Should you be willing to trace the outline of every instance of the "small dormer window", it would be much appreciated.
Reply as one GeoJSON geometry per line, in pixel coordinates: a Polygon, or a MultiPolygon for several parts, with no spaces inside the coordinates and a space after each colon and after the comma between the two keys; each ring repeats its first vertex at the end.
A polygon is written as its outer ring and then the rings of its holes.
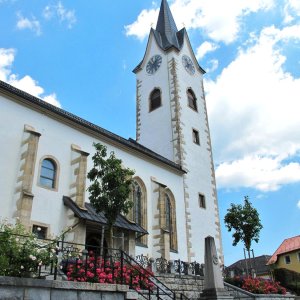
{"type": "Polygon", "coordinates": [[[161,93],[160,89],[157,88],[153,90],[150,95],[150,101],[149,110],[150,112],[160,107],[161,105],[161,93]]]}

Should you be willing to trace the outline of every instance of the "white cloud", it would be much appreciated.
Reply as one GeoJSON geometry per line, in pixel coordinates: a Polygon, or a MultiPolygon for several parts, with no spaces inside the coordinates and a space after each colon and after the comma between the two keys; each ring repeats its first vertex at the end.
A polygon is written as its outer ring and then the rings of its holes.
{"type": "Polygon", "coordinates": [[[219,46],[213,43],[206,41],[205,41],[197,48],[196,53],[196,58],[199,59],[203,58],[207,53],[215,51],[219,46]]]}
{"type": "Polygon", "coordinates": [[[247,156],[242,159],[231,162],[227,162],[223,163],[217,168],[216,172],[218,188],[227,187],[225,188],[250,187],[262,191],[277,191],[282,185],[290,183],[300,182],[300,163],[290,163],[285,165],[277,158],[253,156],[247,156]]]}
{"type": "Polygon", "coordinates": [[[28,29],[32,31],[37,35],[41,35],[41,29],[40,22],[34,17],[31,18],[31,19],[24,17],[20,12],[18,13],[17,14],[17,18],[18,18],[16,27],[20,30],[28,29]]]}
{"type": "Polygon", "coordinates": [[[17,75],[12,73],[12,65],[15,57],[16,51],[13,49],[8,49],[0,48],[0,80],[4,81],[22,90],[23,90],[32,95],[40,98],[47,102],[59,107],[61,107],[61,105],[57,99],[55,94],[45,95],[44,90],[34,79],[27,75],[21,78],[17,75]]]}
{"type": "Polygon", "coordinates": [[[287,58],[282,54],[280,44],[294,40],[300,40],[300,25],[295,25],[279,30],[273,26],[264,29],[257,38],[252,38],[247,49],[240,49],[236,59],[229,64],[215,81],[206,81],[207,102],[216,160],[218,166],[216,170],[218,183],[222,186],[251,186],[261,190],[273,190],[285,183],[300,181],[298,163],[285,164],[284,159],[291,159],[300,153],[300,137],[298,133],[300,125],[299,113],[300,109],[299,95],[300,91],[300,78],[295,78],[283,68],[287,58]]]}
{"type": "MultiPolygon", "coordinates": [[[[242,17],[254,12],[261,10],[269,10],[274,4],[274,0],[229,0],[225,1],[215,0],[175,0],[171,6],[172,12],[179,28],[184,26],[188,29],[197,29],[202,28],[213,41],[222,41],[226,43],[229,43],[235,40],[239,32],[242,17]]],[[[149,32],[151,24],[156,24],[158,12],[158,9],[151,9],[142,11],[135,22],[125,27],[127,35],[132,35],[142,39],[146,37],[149,32]]]]}
{"type": "Polygon", "coordinates": [[[14,60],[15,52],[16,51],[12,49],[8,49],[0,48],[0,80],[5,81],[8,77],[10,73],[11,73],[10,68],[14,60]]]}
{"type": "Polygon", "coordinates": [[[286,23],[290,23],[295,20],[295,17],[300,16],[300,4],[299,0],[286,0],[286,3],[284,9],[284,22],[286,23]]]}
{"type": "Polygon", "coordinates": [[[141,40],[142,40],[148,35],[150,30],[156,23],[158,16],[158,9],[152,9],[148,10],[142,10],[142,11],[135,22],[129,25],[125,26],[126,34],[128,36],[135,36],[141,40]]]}
{"type": "Polygon", "coordinates": [[[60,103],[57,99],[57,97],[55,93],[52,93],[52,94],[44,96],[43,99],[45,101],[51,104],[60,108],[61,108],[61,104],[60,103]]]}
{"type": "Polygon", "coordinates": [[[49,20],[55,17],[57,17],[58,18],[60,22],[64,22],[66,23],[68,28],[71,29],[77,21],[76,17],[75,12],[74,10],[69,10],[64,7],[61,1],[60,1],[55,5],[50,5],[46,6],[43,12],[43,15],[46,20],[49,20]]]}
{"type": "Polygon", "coordinates": [[[206,69],[207,74],[208,73],[213,72],[218,68],[219,64],[218,60],[214,59],[211,60],[207,63],[211,66],[210,67],[206,69]]]}
{"type": "Polygon", "coordinates": [[[297,206],[300,210],[300,199],[297,204],[297,206]]]}

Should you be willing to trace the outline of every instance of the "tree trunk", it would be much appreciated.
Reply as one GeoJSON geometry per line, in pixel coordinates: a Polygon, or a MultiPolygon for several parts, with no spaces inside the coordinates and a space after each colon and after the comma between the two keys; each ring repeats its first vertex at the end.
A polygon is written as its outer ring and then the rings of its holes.
{"type": "Polygon", "coordinates": [[[247,249],[248,255],[249,264],[248,262],[249,268],[249,274],[252,278],[252,267],[251,260],[250,249],[247,249]]]}
{"type": "Polygon", "coordinates": [[[103,258],[103,252],[104,240],[104,236],[105,228],[106,227],[102,226],[101,231],[100,247],[100,257],[103,258]]]}
{"type": "Polygon", "coordinates": [[[249,273],[248,275],[248,263],[246,253],[245,248],[243,248],[245,261],[246,266],[245,270],[246,268],[246,275],[248,278],[249,273]]]}
{"type": "Polygon", "coordinates": [[[113,228],[111,225],[108,230],[108,244],[109,248],[114,248],[113,241],[113,228]]]}

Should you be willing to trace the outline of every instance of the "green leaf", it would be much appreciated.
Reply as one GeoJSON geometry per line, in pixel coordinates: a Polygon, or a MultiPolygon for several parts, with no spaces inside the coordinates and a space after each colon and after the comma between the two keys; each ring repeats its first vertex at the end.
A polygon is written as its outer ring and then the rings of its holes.
{"type": "Polygon", "coordinates": [[[263,227],[260,220],[259,215],[256,209],[252,205],[250,201],[248,196],[244,196],[244,205],[240,205],[231,204],[231,207],[227,211],[227,213],[224,218],[225,224],[229,232],[234,231],[232,235],[233,239],[233,246],[235,246],[241,241],[243,242],[246,249],[250,252],[252,241],[259,242],[259,233],[263,227]]]}

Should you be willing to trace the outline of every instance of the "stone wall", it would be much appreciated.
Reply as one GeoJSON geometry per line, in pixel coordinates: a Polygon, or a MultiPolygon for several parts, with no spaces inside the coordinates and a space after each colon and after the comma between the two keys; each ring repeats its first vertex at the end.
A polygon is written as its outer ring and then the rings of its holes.
{"type": "Polygon", "coordinates": [[[201,292],[203,291],[204,279],[202,276],[181,275],[169,274],[160,274],[160,275],[156,277],[177,295],[184,294],[184,296],[191,300],[194,299],[199,299],[200,297],[201,292]]]}
{"type": "MultiPolygon", "coordinates": [[[[3,277],[0,276],[0,300],[49,300],[53,299],[76,300],[81,300],[85,299],[94,300],[94,299],[101,300],[123,300],[127,299],[128,286],[115,284],[97,284],[61,281],[44,280],[38,279],[3,277]]],[[[134,299],[131,294],[130,299],[134,299]]]]}

